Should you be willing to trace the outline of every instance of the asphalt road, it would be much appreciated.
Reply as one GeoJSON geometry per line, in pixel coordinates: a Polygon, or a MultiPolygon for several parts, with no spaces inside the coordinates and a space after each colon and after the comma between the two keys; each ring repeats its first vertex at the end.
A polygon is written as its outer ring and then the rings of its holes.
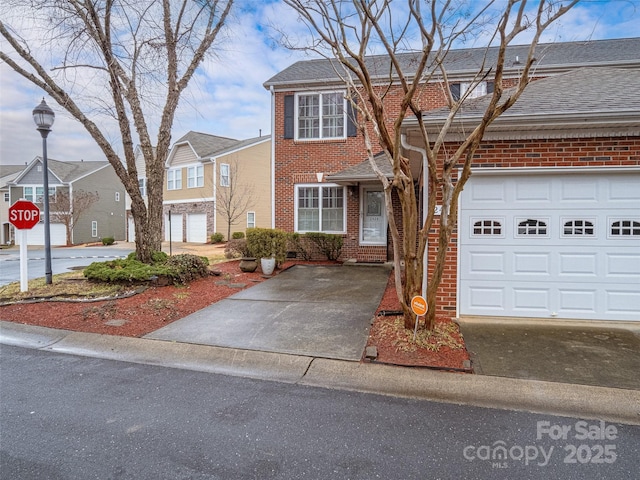
{"type": "Polygon", "coordinates": [[[486,479],[490,478],[635,479],[639,468],[640,427],[561,417],[446,404],[285,384],[3,346],[0,364],[2,373],[0,418],[2,425],[1,477],[9,479],[271,479],[375,479],[486,479]]]}
{"type": "MultiPolygon", "coordinates": [[[[125,257],[133,250],[129,248],[100,246],[101,247],[55,247],[51,249],[52,274],[67,273],[71,268],[87,266],[93,262],[125,257]]],[[[0,250],[0,286],[20,281],[20,256],[19,247],[0,250]]],[[[45,277],[45,253],[44,248],[35,248],[31,247],[28,251],[28,279],[45,277]]]]}

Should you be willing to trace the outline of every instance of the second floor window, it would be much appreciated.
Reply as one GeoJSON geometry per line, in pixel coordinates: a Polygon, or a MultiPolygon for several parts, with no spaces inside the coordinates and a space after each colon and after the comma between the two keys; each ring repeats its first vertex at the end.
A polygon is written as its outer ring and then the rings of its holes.
{"type": "Polygon", "coordinates": [[[139,178],[138,181],[139,186],[141,195],[142,197],[146,197],[147,193],[146,192],[146,178],[139,178]]]}
{"type": "Polygon", "coordinates": [[[230,168],[228,164],[220,164],[220,186],[225,187],[229,187],[230,185],[230,168]]]}
{"type": "Polygon", "coordinates": [[[345,134],[346,114],[344,92],[328,92],[326,93],[304,94],[298,95],[297,100],[297,139],[319,139],[344,138],[345,134]]]}
{"type": "Polygon", "coordinates": [[[170,169],[167,173],[167,190],[177,190],[182,189],[182,173],[181,169],[170,169]]]}
{"type": "Polygon", "coordinates": [[[475,98],[483,96],[493,92],[494,88],[493,82],[488,82],[482,81],[475,85],[470,82],[466,82],[454,83],[450,85],[452,97],[455,102],[467,94],[467,98],[475,98]]]}
{"type": "MultiPolygon", "coordinates": [[[[44,199],[44,186],[24,186],[23,189],[23,198],[29,201],[36,203],[42,203],[44,199]]],[[[49,187],[49,196],[50,200],[55,200],[55,194],[56,192],[55,187],[49,187]]]]}
{"type": "Polygon", "coordinates": [[[202,165],[187,167],[188,187],[189,188],[202,187],[204,184],[204,174],[202,165]]]}

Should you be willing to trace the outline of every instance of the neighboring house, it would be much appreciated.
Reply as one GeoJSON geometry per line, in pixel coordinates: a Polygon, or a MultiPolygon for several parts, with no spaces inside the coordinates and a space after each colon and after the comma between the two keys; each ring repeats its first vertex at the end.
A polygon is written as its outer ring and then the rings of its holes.
{"type": "MultiPolygon", "coordinates": [[[[540,45],[534,74],[536,78],[515,106],[489,130],[475,160],[473,174],[461,197],[458,234],[452,239],[451,251],[438,298],[438,314],[520,317],[640,320],[640,177],[640,77],[640,38],[540,45]],[[619,69],[583,69],[605,65],[619,69]]],[[[345,90],[329,59],[298,62],[264,83],[273,93],[275,226],[291,232],[322,231],[344,235],[343,259],[362,261],[386,261],[392,257],[380,183],[368,163],[361,138],[351,126],[348,105],[339,101],[345,90]],[[314,110],[313,105],[323,105],[324,110],[314,110]]],[[[466,49],[449,52],[446,65],[453,95],[462,93],[476,71],[485,49],[466,49]]],[[[425,84],[421,93],[426,122],[435,129],[442,119],[445,102],[439,82],[425,84]]],[[[515,46],[506,51],[514,65],[506,66],[505,89],[517,75],[517,58],[526,58],[526,47],[515,46]]],[[[468,100],[461,114],[468,126],[487,97],[468,100]]],[[[408,151],[418,188],[423,169],[418,155],[408,151]]],[[[427,266],[434,264],[437,239],[435,231],[429,236],[427,266]]],[[[482,97],[493,90],[491,82],[481,84],[471,97],[482,97]]],[[[368,59],[383,72],[390,71],[384,56],[368,59]]],[[[405,131],[410,144],[416,122],[406,119],[405,131]]],[[[411,53],[400,57],[411,66],[411,53]]],[[[376,157],[384,167],[385,158],[376,157]]]]}
{"type": "MultiPolygon", "coordinates": [[[[125,239],[125,195],[124,188],[108,161],[96,162],[89,161],[69,162],[48,159],[48,175],[50,202],[54,202],[57,194],[64,192],[70,194],[71,208],[75,199],[84,192],[98,193],[99,200],[90,206],[73,227],[71,240],[73,244],[87,243],[99,241],[104,237],[111,237],[121,241],[125,239]]],[[[43,165],[41,157],[36,157],[31,163],[22,169],[15,179],[8,183],[11,204],[22,198],[34,202],[42,209],[44,191],[43,182],[43,165]]],[[[66,245],[66,229],[64,224],[55,222],[50,214],[50,245],[66,245]]],[[[41,222],[28,232],[28,241],[29,245],[44,245],[44,221],[41,214],[41,222]]],[[[14,241],[19,241],[12,226],[11,234],[14,241]]]]}
{"type": "Polygon", "coordinates": [[[9,222],[8,211],[9,207],[12,205],[8,183],[15,179],[25,167],[21,165],[0,165],[0,223],[1,227],[0,234],[0,244],[5,245],[10,244],[12,239],[11,232],[13,228],[9,222]]]}
{"type": "Polygon", "coordinates": [[[208,243],[211,234],[218,232],[227,237],[227,216],[219,204],[231,188],[239,194],[248,194],[252,199],[232,223],[231,232],[242,232],[251,227],[271,227],[271,136],[263,136],[242,141],[198,132],[189,132],[174,144],[167,159],[164,201],[165,241],[208,243]]]}

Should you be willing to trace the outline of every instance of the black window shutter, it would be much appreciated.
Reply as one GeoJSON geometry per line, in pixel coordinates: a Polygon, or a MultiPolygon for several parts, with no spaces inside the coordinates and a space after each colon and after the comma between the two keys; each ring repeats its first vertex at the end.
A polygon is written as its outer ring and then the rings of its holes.
{"type": "Polygon", "coordinates": [[[454,101],[458,101],[460,99],[461,89],[461,84],[459,83],[454,83],[450,84],[450,89],[452,97],[454,101]]]}
{"type": "Polygon", "coordinates": [[[284,139],[294,139],[294,95],[286,95],[284,98],[284,139]]]}
{"type": "Polygon", "coordinates": [[[347,137],[357,137],[357,109],[353,105],[350,100],[347,100],[347,137]]]}
{"type": "Polygon", "coordinates": [[[494,81],[487,81],[486,86],[486,90],[487,94],[490,94],[494,92],[494,81]]]}

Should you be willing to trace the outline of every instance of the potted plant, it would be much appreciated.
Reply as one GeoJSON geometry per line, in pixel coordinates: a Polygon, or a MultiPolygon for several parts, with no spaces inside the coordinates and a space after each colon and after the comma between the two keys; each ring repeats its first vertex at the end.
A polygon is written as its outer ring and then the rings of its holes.
{"type": "Polygon", "coordinates": [[[280,230],[274,229],[252,228],[247,230],[246,234],[248,247],[255,256],[261,259],[261,266],[264,275],[271,275],[277,264],[281,264],[284,260],[286,249],[286,234],[280,230]]]}
{"type": "Polygon", "coordinates": [[[258,266],[257,259],[250,250],[246,239],[242,238],[243,239],[233,239],[228,242],[225,251],[225,256],[228,258],[240,258],[239,268],[244,272],[254,272],[258,266]]]}

